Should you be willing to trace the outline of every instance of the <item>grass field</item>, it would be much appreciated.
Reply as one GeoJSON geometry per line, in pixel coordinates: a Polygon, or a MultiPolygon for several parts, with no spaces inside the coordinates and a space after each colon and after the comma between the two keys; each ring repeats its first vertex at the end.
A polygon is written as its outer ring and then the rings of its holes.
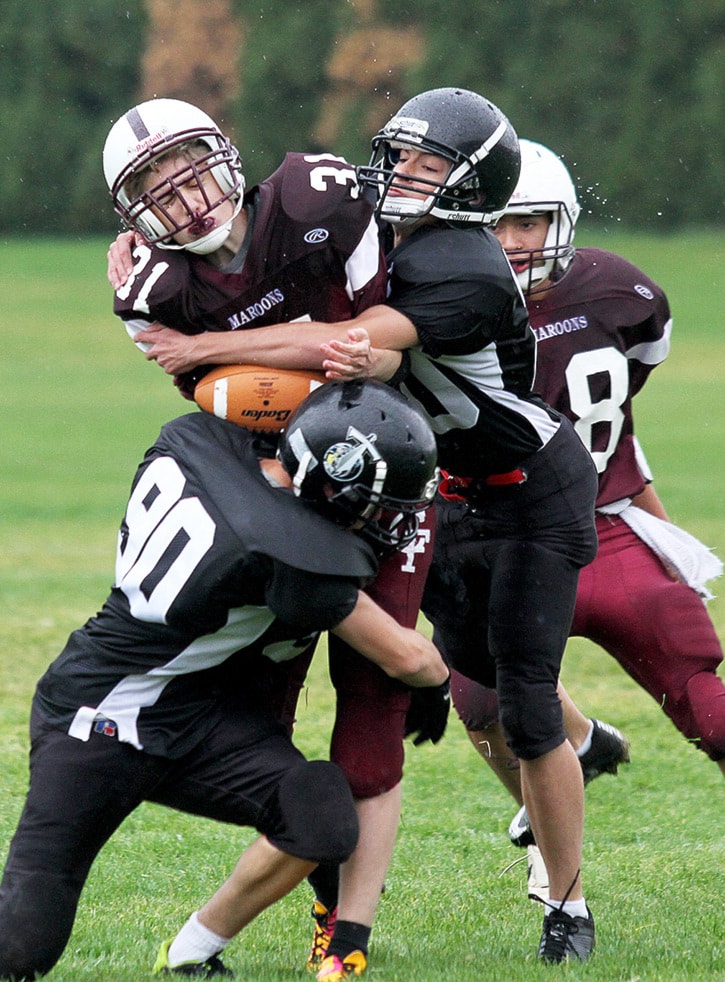
{"type": "MultiPolygon", "coordinates": [[[[723,782],[717,768],[681,738],[653,703],[608,658],[587,642],[575,641],[565,659],[564,679],[582,708],[623,728],[631,740],[633,761],[617,778],[603,777],[588,789],[584,879],[587,897],[597,917],[598,952],[588,965],[546,969],[534,960],[543,911],[526,900],[523,866],[501,873],[519,855],[506,841],[512,803],[475,756],[454,718],[441,745],[408,749],[402,826],[372,942],[370,982],[519,982],[556,977],[627,982],[725,979],[723,782]]],[[[35,682],[70,632],[99,608],[111,582],[116,531],[136,464],[164,421],[188,409],[159,370],[138,355],[111,314],[111,292],[105,281],[105,241],[7,241],[0,242],[1,431],[0,452],[0,853],[3,857],[23,803],[27,774],[27,714],[35,682]]],[[[623,253],[666,287],[676,317],[672,354],[637,400],[639,433],[671,517],[724,555],[725,343],[722,328],[724,248],[715,234],[662,239],[579,232],[579,240],[623,253]]],[[[68,950],[49,978],[54,982],[129,982],[147,977],[160,939],[173,933],[226,874],[252,833],[144,806],[127,821],[94,866],[68,950]]],[[[310,929],[308,890],[303,887],[261,917],[229,947],[225,960],[248,982],[302,979],[310,929]]],[[[319,655],[299,712],[298,744],[311,755],[324,755],[333,711],[323,657],[319,655]]],[[[721,636],[725,633],[725,600],[718,598],[709,607],[721,636]]]]}

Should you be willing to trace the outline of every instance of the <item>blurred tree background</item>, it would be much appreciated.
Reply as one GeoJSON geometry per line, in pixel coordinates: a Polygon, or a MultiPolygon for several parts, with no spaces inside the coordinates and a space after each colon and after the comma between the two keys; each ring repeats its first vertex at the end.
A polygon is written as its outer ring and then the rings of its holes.
{"type": "Polygon", "coordinates": [[[156,95],[183,98],[206,109],[233,138],[241,151],[249,185],[273,171],[287,150],[329,149],[359,163],[367,160],[370,137],[406,98],[425,88],[457,84],[485,94],[509,116],[519,135],[542,141],[563,155],[573,172],[588,219],[663,232],[694,226],[715,226],[722,221],[723,109],[725,6],[718,0],[497,0],[267,0],[263,4],[249,0],[50,0],[34,6],[22,0],[0,0],[0,120],[0,230],[3,234],[111,232],[118,228],[102,176],[101,149],[111,123],[134,103],[156,95]]]}

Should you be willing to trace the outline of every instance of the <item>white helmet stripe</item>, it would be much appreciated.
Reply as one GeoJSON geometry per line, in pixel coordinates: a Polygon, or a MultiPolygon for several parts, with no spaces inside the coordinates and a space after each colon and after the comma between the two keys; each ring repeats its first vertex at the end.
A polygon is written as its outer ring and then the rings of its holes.
{"type": "Polygon", "coordinates": [[[487,157],[491,151],[500,141],[507,131],[507,125],[505,121],[501,121],[497,127],[484,143],[461,164],[452,170],[448,178],[448,184],[454,184],[461,178],[466,176],[475,165],[487,157]]]}
{"type": "Polygon", "coordinates": [[[483,160],[500,141],[507,131],[507,122],[502,120],[496,129],[481,146],[478,151],[470,155],[470,161],[475,164],[483,160]]]}

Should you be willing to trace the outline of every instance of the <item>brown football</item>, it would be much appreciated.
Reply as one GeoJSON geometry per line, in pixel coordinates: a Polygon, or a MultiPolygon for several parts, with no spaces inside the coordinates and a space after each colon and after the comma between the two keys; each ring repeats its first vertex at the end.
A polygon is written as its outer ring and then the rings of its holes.
{"type": "Polygon", "coordinates": [[[323,371],[268,368],[250,365],[226,365],[211,370],[196,385],[194,395],[196,403],[205,411],[248,429],[260,432],[277,432],[284,429],[287,421],[300,402],[326,380],[323,371]]]}

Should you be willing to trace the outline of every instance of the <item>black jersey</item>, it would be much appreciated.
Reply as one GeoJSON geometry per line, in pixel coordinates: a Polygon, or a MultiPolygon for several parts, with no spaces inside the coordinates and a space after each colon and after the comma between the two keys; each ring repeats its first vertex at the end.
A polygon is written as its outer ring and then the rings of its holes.
{"type": "MultiPolygon", "coordinates": [[[[372,550],[358,537],[334,525],[286,490],[271,487],[259,468],[252,434],[209,414],[195,413],[167,423],[137,471],[119,536],[114,587],[101,611],[71,635],[65,648],[37,685],[36,706],[46,719],[85,741],[95,725],[111,726],[121,740],[156,754],[179,757],[214,726],[213,708],[223,690],[223,662],[261,652],[276,661],[291,658],[320,631],[334,627],[353,610],[359,590],[378,569],[372,550]]],[[[244,678],[237,665],[230,665],[230,678],[244,678]]]]}
{"type": "Polygon", "coordinates": [[[401,389],[423,410],[437,435],[441,467],[459,475],[481,477],[514,469],[521,461],[547,444],[558,428],[560,417],[532,392],[536,361],[536,345],[523,297],[499,243],[488,230],[422,227],[406,238],[389,254],[389,304],[409,318],[417,329],[420,345],[410,351],[410,369],[401,389]]]}
{"type": "Polygon", "coordinates": [[[155,319],[182,332],[193,334],[208,330],[235,330],[297,320],[337,321],[351,318],[370,306],[384,301],[386,273],[371,201],[362,194],[353,168],[341,158],[328,155],[288,154],[279,169],[244,196],[250,224],[240,255],[225,269],[216,269],[208,260],[187,251],[141,246],[134,250],[136,263],[132,277],[116,292],[114,311],[129,324],[129,334],[155,319]]]}
{"type": "Polygon", "coordinates": [[[653,368],[668,357],[672,324],[668,301],[662,289],[633,264],[610,252],[592,248],[579,248],[564,276],[549,289],[528,299],[529,313],[538,344],[536,388],[545,400],[570,418],[599,471],[598,506],[639,494],[646,482],[637,453],[632,412],[632,398],[639,392],[653,368]]]}

